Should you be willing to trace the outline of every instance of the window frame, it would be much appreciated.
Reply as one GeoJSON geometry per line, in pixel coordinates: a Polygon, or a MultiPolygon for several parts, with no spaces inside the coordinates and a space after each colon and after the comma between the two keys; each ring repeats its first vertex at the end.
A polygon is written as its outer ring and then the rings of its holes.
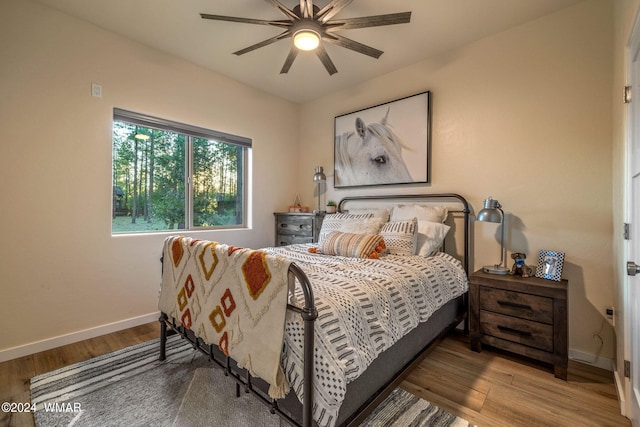
{"type": "MultiPolygon", "coordinates": [[[[185,142],[185,229],[133,231],[114,232],[112,227],[111,235],[117,235],[159,233],[169,233],[179,231],[187,232],[213,230],[248,229],[249,189],[249,159],[252,146],[252,139],[200,127],[114,107],[113,112],[113,122],[117,121],[154,129],[182,134],[186,137],[185,142]],[[238,193],[241,198],[242,212],[242,220],[240,224],[213,226],[194,226],[194,194],[192,182],[194,171],[194,137],[237,146],[242,148],[242,181],[238,183],[238,193]]],[[[113,156],[111,160],[112,178],[113,183],[113,156]]],[[[113,210],[113,196],[112,198],[112,212],[113,210]]]]}

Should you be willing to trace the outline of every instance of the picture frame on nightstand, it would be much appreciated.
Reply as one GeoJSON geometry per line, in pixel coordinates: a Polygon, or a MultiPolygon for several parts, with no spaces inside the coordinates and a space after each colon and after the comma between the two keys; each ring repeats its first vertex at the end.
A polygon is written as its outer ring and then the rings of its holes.
{"type": "Polygon", "coordinates": [[[536,271],[536,277],[550,280],[559,281],[561,280],[565,254],[561,252],[545,250],[540,250],[539,253],[536,271]]]}

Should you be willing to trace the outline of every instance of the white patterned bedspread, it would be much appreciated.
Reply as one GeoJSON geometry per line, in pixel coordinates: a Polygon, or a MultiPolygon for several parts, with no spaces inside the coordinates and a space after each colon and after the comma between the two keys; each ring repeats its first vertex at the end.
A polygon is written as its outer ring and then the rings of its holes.
{"type": "MultiPolygon", "coordinates": [[[[386,255],[378,260],[374,260],[312,254],[308,252],[309,243],[263,249],[268,252],[280,254],[292,260],[303,269],[311,283],[319,316],[315,326],[314,420],[322,427],[334,425],[349,382],[357,378],[380,353],[391,346],[421,322],[426,321],[439,307],[468,291],[467,277],[460,262],[449,255],[440,253],[432,257],[386,255]]],[[[286,324],[285,339],[284,368],[289,380],[299,399],[302,399],[303,352],[303,323],[299,316],[291,314],[286,324]]],[[[297,301],[303,301],[302,293],[297,286],[297,301]]]]}

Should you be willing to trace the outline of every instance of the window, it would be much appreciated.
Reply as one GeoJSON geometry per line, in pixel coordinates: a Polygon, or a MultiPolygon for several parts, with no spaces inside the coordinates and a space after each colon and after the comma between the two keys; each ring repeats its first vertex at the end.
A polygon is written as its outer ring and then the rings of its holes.
{"type": "Polygon", "coordinates": [[[113,183],[112,204],[112,233],[132,233],[137,232],[246,227],[246,193],[248,152],[251,147],[250,139],[178,123],[114,108],[112,176],[113,183]]]}

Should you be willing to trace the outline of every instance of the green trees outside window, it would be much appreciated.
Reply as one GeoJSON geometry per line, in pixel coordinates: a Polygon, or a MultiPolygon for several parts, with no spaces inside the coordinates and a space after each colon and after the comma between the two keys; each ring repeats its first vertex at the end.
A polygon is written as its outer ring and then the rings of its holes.
{"type": "Polygon", "coordinates": [[[126,111],[115,109],[113,128],[113,154],[112,233],[125,233],[213,228],[246,227],[246,161],[251,142],[247,139],[126,111]]]}

